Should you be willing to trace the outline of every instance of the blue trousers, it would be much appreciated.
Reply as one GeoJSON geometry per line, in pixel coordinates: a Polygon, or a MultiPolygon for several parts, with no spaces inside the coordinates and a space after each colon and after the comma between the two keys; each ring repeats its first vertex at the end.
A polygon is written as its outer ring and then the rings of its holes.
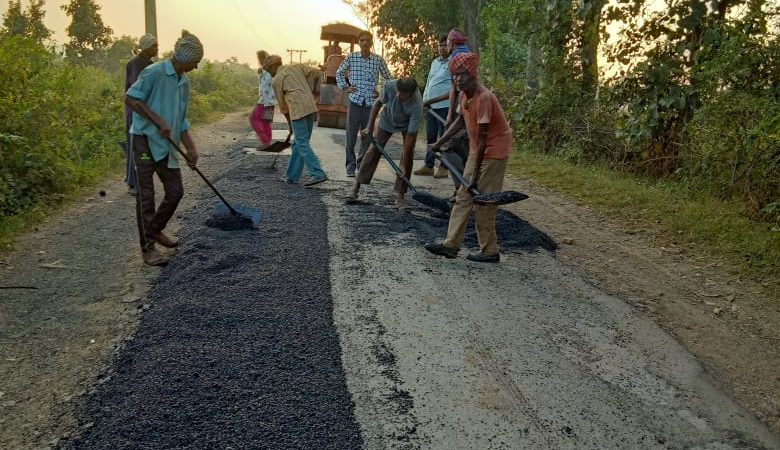
{"type": "Polygon", "coordinates": [[[292,121],[292,129],[294,136],[294,140],[292,146],[292,153],[287,167],[286,176],[288,181],[295,182],[299,181],[303,172],[304,166],[308,167],[309,173],[312,178],[317,178],[325,176],[325,172],[322,170],[320,162],[310,144],[310,140],[314,123],[315,114],[313,113],[300,119],[292,121]]]}
{"type": "MultiPolygon", "coordinates": [[[[426,144],[433,144],[441,136],[442,136],[445,130],[445,124],[442,123],[429,112],[426,112],[426,144]]],[[[448,106],[443,108],[432,108],[432,111],[442,118],[446,120],[449,110],[448,106]]],[[[432,153],[426,153],[424,165],[431,168],[434,168],[435,158],[432,153]]]]}

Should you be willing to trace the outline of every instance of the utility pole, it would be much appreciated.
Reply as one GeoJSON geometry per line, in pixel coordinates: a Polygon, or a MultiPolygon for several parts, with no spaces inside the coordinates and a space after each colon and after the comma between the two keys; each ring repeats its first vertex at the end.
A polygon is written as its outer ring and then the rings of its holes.
{"type": "Polygon", "coordinates": [[[293,61],[293,56],[292,58],[293,53],[298,53],[299,55],[299,63],[302,62],[302,55],[303,53],[307,53],[307,50],[299,49],[288,49],[286,50],[289,54],[289,63],[291,64],[293,61]]]}
{"type": "Polygon", "coordinates": [[[153,36],[157,37],[157,31],[156,8],[156,0],[145,0],[145,25],[146,33],[152,34],[153,36]]]}

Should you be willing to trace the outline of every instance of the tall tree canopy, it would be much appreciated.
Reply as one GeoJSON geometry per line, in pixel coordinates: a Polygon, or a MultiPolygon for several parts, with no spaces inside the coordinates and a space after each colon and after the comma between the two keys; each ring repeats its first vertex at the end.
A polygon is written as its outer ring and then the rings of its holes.
{"type": "Polygon", "coordinates": [[[99,64],[104,55],[105,51],[112,42],[112,29],[104,24],[99,12],[100,8],[93,0],[72,0],[67,4],[61,7],[72,20],[66,31],[71,40],[66,45],[66,53],[69,58],[75,61],[91,64],[99,64]]]}

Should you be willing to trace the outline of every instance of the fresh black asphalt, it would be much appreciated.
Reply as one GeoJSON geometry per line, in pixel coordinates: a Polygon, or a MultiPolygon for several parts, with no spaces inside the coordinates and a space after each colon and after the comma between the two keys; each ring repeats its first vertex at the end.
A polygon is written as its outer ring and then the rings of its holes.
{"type": "Polygon", "coordinates": [[[85,403],[81,431],[60,445],[69,449],[212,449],[324,449],[345,450],[362,448],[362,441],[345,380],[338,337],[332,318],[326,209],[319,196],[322,192],[283,183],[276,171],[264,171],[256,158],[239,158],[219,180],[218,188],[231,202],[262,210],[264,217],[257,230],[224,231],[203,225],[215,215],[214,197],[205,191],[201,205],[185,215],[180,236],[181,246],[148,295],[149,309],[143,314],[136,334],[117,355],[111,369],[85,403]]]}
{"type": "MultiPolygon", "coordinates": [[[[338,336],[332,320],[327,212],[321,196],[340,196],[347,186],[334,182],[315,190],[282,182],[280,174],[287,160],[283,156],[274,170],[269,168],[270,157],[241,156],[239,143],[231,151],[231,167],[214,180],[219,190],[238,210],[263,216],[256,230],[235,221],[207,188],[201,191],[202,201],[182,218],[179,249],[145,300],[149,306],[142,316],[135,337],[127,342],[90,395],[85,399],[80,430],[59,445],[66,449],[166,449],[170,448],[301,449],[362,449],[362,440],[345,379],[338,336]]],[[[346,238],[355,245],[418,245],[423,258],[422,243],[445,237],[447,226],[447,215],[413,201],[402,213],[392,208],[391,184],[377,181],[361,203],[340,210],[352,225],[346,238]]],[[[555,242],[512,213],[499,209],[497,225],[502,252],[556,250],[555,242]]],[[[473,248],[477,245],[473,224],[469,226],[464,246],[473,248]]]]}

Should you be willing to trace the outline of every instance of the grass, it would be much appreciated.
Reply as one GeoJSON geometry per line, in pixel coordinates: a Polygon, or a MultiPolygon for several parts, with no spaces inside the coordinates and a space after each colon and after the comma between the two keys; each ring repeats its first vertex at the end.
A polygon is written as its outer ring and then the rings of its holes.
{"type": "Polygon", "coordinates": [[[524,150],[513,152],[509,168],[510,173],[520,178],[530,179],[538,183],[585,202],[609,216],[660,231],[675,241],[695,245],[753,278],[769,281],[774,284],[780,280],[780,230],[770,224],[752,220],[746,214],[740,202],[723,201],[693,190],[679,183],[643,179],[594,165],[576,166],[555,157],[524,150]]]}

